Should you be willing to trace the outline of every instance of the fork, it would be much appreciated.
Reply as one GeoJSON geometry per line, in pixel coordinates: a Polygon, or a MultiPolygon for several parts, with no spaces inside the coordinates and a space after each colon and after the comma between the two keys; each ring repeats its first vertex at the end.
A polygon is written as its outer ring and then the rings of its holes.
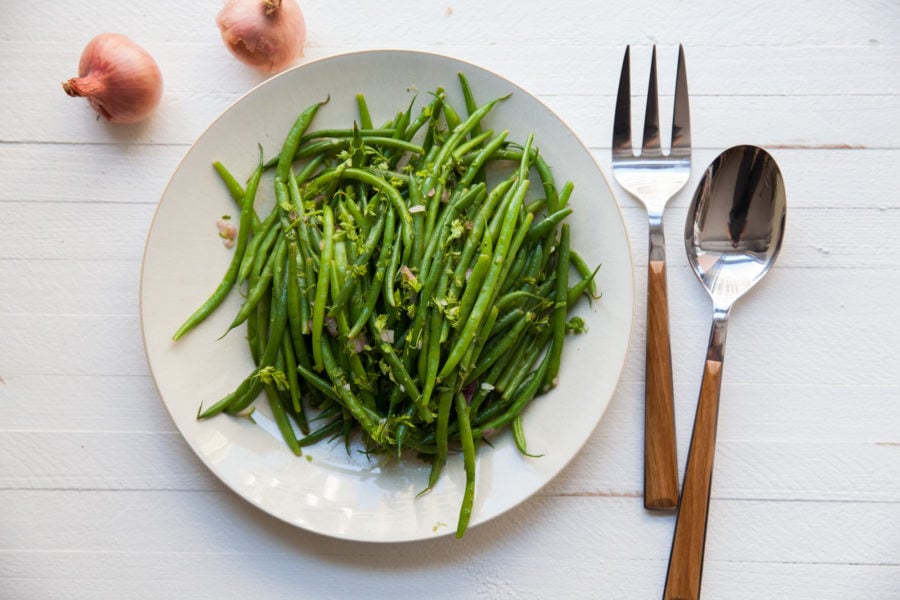
{"type": "Polygon", "coordinates": [[[617,183],[645,205],[649,220],[649,233],[646,364],[645,377],[644,504],[648,510],[671,510],[676,508],[678,497],[678,472],[677,468],[670,341],[669,335],[663,216],[665,205],[686,183],[690,177],[691,154],[689,106],[683,46],[679,46],[672,126],[671,151],[665,155],[661,150],[656,65],[656,45],[653,46],[641,152],[636,156],[632,149],[630,93],[630,47],[626,47],[619,83],[614,120],[612,147],[612,170],[617,183]]]}

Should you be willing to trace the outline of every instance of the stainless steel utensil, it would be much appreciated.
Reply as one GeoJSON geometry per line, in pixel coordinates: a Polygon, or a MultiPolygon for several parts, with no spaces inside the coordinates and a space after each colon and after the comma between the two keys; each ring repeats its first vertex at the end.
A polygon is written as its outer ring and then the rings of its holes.
{"type": "Polygon", "coordinates": [[[656,68],[656,49],[654,45],[652,56],[641,153],[635,157],[632,147],[630,97],[630,47],[626,48],[620,78],[615,112],[612,145],[612,170],[615,178],[623,188],[645,205],[649,219],[649,234],[645,409],[644,508],[655,510],[675,509],[678,499],[678,473],[676,453],[672,372],[669,334],[663,215],[665,205],[687,182],[690,174],[691,152],[689,105],[683,46],[679,48],[674,103],[671,150],[667,155],[661,151],[656,68]]]}
{"type": "Polygon", "coordinates": [[[727,320],[734,302],[758,282],[771,268],[781,248],[786,216],[786,196],[782,176],[773,158],[761,148],[744,145],[730,148],[717,157],[702,176],[689,210],[685,230],[685,241],[689,262],[713,300],[713,320],[671,552],[664,596],[665,600],[694,600],[699,599],[712,473],[727,320]]]}

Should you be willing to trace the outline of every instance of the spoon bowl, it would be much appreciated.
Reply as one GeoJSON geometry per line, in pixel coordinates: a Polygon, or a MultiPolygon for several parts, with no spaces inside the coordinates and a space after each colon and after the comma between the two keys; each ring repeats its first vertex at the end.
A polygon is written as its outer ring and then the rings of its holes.
{"type": "Polygon", "coordinates": [[[720,154],[707,169],[699,184],[688,213],[685,230],[685,240],[688,259],[696,275],[717,304],[731,304],[760,280],[773,264],[781,248],[786,214],[786,197],[783,179],[775,160],[764,150],[754,146],[734,146],[720,154]]]}
{"type": "Polygon", "coordinates": [[[688,259],[695,273],[712,298],[713,318],[689,453],[683,483],[663,600],[695,600],[699,598],[713,467],[716,430],[728,316],[735,301],[756,284],[771,268],[781,248],[786,216],[786,195],[782,176],[773,158],[762,148],[744,145],[732,147],[720,154],[706,170],[699,183],[689,210],[685,230],[685,240],[688,259]]]}

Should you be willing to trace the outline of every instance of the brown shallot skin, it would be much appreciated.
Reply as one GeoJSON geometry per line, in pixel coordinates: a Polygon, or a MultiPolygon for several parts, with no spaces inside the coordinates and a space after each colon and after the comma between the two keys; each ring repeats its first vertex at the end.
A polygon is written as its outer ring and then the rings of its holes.
{"type": "Polygon", "coordinates": [[[61,84],[67,95],[75,97],[86,97],[94,110],[111,123],[128,124],[140,122],[150,116],[161,100],[163,89],[162,75],[158,65],[149,53],[125,35],[114,33],[103,33],[93,38],[84,49],[79,64],[79,75],[61,84]]]}
{"type": "Polygon", "coordinates": [[[306,27],[303,13],[295,0],[228,0],[217,16],[216,21],[228,49],[241,61],[253,67],[273,73],[283,70],[303,55],[303,48],[306,41],[306,27]]]}

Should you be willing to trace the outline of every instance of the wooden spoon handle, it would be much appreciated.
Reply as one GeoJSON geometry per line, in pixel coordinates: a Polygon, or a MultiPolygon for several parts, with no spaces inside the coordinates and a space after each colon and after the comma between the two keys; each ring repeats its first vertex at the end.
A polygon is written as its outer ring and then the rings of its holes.
{"type": "Polygon", "coordinates": [[[668,569],[664,595],[664,600],[698,600],[700,591],[714,455],[718,411],[722,372],[722,361],[707,358],[704,369],[692,437],[685,474],[668,569]]]}
{"type": "Polygon", "coordinates": [[[644,443],[644,506],[650,510],[674,510],[678,500],[678,476],[674,413],[674,400],[667,297],[665,261],[650,259],[648,267],[647,344],[646,351],[645,420],[644,443]]]}

